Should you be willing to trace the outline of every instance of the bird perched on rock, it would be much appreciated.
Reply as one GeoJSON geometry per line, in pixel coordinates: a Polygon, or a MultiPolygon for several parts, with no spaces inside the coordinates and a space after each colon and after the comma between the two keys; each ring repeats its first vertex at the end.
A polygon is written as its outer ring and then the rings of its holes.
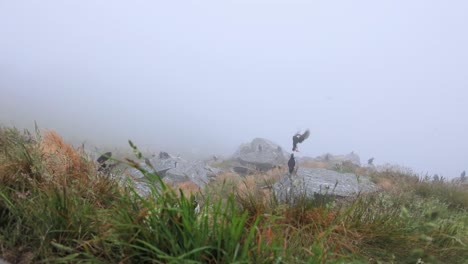
{"type": "Polygon", "coordinates": [[[112,156],[112,154],[111,152],[107,152],[103,154],[97,159],[97,161],[99,164],[98,172],[99,171],[104,171],[106,170],[108,166],[105,162],[109,160],[112,156]]]}
{"type": "Polygon", "coordinates": [[[297,133],[297,134],[293,136],[293,146],[292,151],[294,151],[298,152],[298,149],[297,144],[302,142],[309,137],[310,133],[309,129],[307,129],[303,134],[297,133]]]}
{"type": "Polygon", "coordinates": [[[295,166],[296,161],[295,163],[295,161],[294,154],[291,154],[291,156],[288,162],[289,172],[291,174],[293,173],[295,166]]]}
{"type": "Polygon", "coordinates": [[[103,154],[97,159],[97,161],[100,165],[101,164],[105,162],[111,158],[112,157],[112,153],[111,152],[107,152],[103,154]]]}

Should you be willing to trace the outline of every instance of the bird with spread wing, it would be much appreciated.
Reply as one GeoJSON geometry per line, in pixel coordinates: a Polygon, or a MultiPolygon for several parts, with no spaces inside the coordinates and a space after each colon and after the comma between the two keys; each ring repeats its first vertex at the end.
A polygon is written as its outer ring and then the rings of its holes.
{"type": "Polygon", "coordinates": [[[307,129],[303,134],[297,133],[297,134],[293,136],[293,146],[292,151],[296,151],[297,152],[299,151],[297,145],[298,143],[302,143],[303,141],[309,137],[310,133],[309,129],[307,129]]]}

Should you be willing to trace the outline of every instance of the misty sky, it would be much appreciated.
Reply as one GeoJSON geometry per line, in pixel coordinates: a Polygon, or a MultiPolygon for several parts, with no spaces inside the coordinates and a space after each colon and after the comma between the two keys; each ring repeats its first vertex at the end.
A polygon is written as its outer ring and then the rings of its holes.
{"type": "Polygon", "coordinates": [[[120,1],[115,0],[41,1],[0,0],[0,124],[31,128],[36,120],[40,127],[55,129],[69,141],[104,146],[126,146],[127,139],[131,139],[142,148],[204,155],[233,153],[238,145],[257,137],[269,138],[290,150],[292,134],[310,127],[311,136],[300,148],[303,155],[315,156],[325,153],[344,154],[354,151],[360,155],[363,163],[373,156],[376,164],[391,163],[409,167],[418,173],[438,173],[448,177],[459,176],[460,172],[468,169],[468,1],[401,0],[377,1],[271,1],[242,0],[230,1],[120,1]]]}

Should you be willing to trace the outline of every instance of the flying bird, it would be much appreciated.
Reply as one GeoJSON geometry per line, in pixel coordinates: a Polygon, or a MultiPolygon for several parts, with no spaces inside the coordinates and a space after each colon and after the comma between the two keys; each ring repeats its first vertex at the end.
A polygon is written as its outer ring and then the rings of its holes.
{"type": "Polygon", "coordinates": [[[297,134],[293,136],[293,146],[292,151],[296,151],[297,152],[299,151],[297,145],[298,143],[302,143],[303,141],[309,137],[310,133],[309,129],[307,129],[303,134],[297,133],[297,134]]]}
{"type": "Polygon", "coordinates": [[[295,163],[295,161],[294,154],[291,154],[291,156],[288,162],[289,172],[291,174],[293,173],[295,166],[296,161],[295,163]]]}

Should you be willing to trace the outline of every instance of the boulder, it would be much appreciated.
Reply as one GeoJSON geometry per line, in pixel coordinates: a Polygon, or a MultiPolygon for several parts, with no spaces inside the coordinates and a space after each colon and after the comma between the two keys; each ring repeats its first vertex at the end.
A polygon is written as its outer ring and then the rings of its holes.
{"type": "Polygon", "coordinates": [[[247,175],[255,173],[253,172],[255,171],[247,167],[241,166],[234,166],[233,168],[232,166],[232,171],[242,176],[246,176],[247,175]]]}
{"type": "Polygon", "coordinates": [[[295,175],[286,174],[273,186],[273,190],[276,196],[280,201],[285,202],[285,201],[292,202],[298,198],[304,196],[312,198],[317,194],[340,196],[341,197],[347,197],[356,195],[362,192],[372,192],[378,189],[376,185],[372,183],[368,177],[364,176],[359,176],[359,177],[352,173],[340,173],[326,169],[316,168],[304,168],[300,167],[295,175]]]}
{"type": "Polygon", "coordinates": [[[256,138],[250,143],[241,145],[238,149],[233,156],[233,159],[237,160],[246,167],[250,167],[251,166],[258,170],[268,170],[278,166],[282,166],[287,162],[289,154],[285,151],[278,145],[268,140],[260,138],[256,138]]]}
{"type": "Polygon", "coordinates": [[[212,168],[208,166],[203,162],[202,161],[192,162],[191,164],[185,171],[185,175],[193,182],[199,186],[202,187],[206,185],[214,175],[213,174],[215,170],[212,168]]]}
{"type": "Polygon", "coordinates": [[[344,163],[349,162],[355,165],[360,166],[361,164],[359,155],[353,152],[350,153],[345,155],[333,155],[329,153],[324,154],[314,159],[317,161],[322,161],[327,162],[333,164],[340,164],[344,163]]]}
{"type": "Polygon", "coordinates": [[[172,168],[168,170],[165,174],[166,178],[165,176],[166,181],[171,182],[175,182],[173,183],[180,182],[184,182],[189,180],[189,177],[186,175],[185,170],[185,169],[178,167],[180,168],[172,168]]]}
{"type": "Polygon", "coordinates": [[[164,178],[169,170],[176,169],[178,168],[183,170],[187,168],[189,166],[188,161],[183,159],[179,157],[175,157],[163,155],[160,154],[160,158],[156,159],[152,158],[154,159],[149,160],[149,161],[160,176],[164,178]]]}
{"type": "Polygon", "coordinates": [[[159,155],[159,159],[168,159],[172,157],[166,152],[160,152],[159,155]]]}
{"type": "MultiPolygon", "coordinates": [[[[173,157],[166,153],[156,158],[146,160],[138,165],[142,168],[150,172],[156,172],[166,183],[175,184],[190,181],[200,187],[204,186],[213,178],[221,172],[221,170],[212,167],[201,161],[188,161],[179,157],[173,157]]],[[[149,181],[144,176],[142,172],[135,168],[129,168],[127,171],[127,175],[135,181],[136,185],[135,185],[141,195],[147,194],[149,191],[149,181]]]]}
{"type": "Polygon", "coordinates": [[[216,178],[219,174],[223,173],[223,170],[216,168],[213,167],[209,165],[205,165],[205,169],[207,172],[207,177],[210,179],[216,178]]]}

